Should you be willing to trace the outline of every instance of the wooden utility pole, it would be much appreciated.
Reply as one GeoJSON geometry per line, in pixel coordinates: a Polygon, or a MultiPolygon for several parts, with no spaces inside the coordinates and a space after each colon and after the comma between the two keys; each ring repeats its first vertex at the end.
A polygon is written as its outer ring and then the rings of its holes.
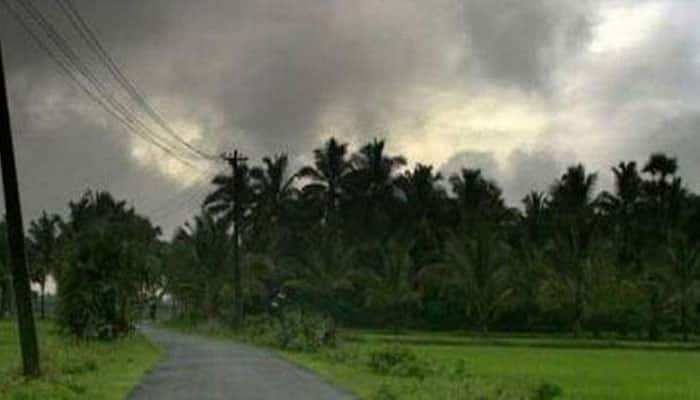
{"type": "Polygon", "coordinates": [[[25,241],[20,202],[9,111],[2,54],[2,47],[0,41],[0,165],[1,165],[6,212],[12,279],[15,294],[18,324],[20,342],[23,364],[23,371],[25,376],[36,376],[40,374],[39,353],[35,323],[33,314],[30,283],[26,261],[25,246],[25,241]]]}
{"type": "Polygon", "coordinates": [[[242,209],[241,204],[241,190],[244,189],[238,186],[244,181],[241,173],[240,166],[247,161],[246,157],[241,156],[236,149],[232,154],[225,154],[221,156],[231,166],[233,175],[233,188],[234,215],[233,240],[234,244],[233,251],[234,307],[233,323],[235,327],[241,327],[243,320],[243,307],[242,288],[240,264],[240,229],[242,209]]]}

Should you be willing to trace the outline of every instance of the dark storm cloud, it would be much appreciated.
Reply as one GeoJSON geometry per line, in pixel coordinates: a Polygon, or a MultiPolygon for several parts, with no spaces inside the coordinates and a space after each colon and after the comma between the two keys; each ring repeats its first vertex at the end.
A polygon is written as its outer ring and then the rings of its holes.
{"type": "Polygon", "coordinates": [[[480,169],[485,177],[489,178],[496,178],[501,176],[501,168],[492,153],[486,152],[481,152],[465,151],[456,154],[449,158],[445,164],[440,169],[440,171],[445,178],[449,178],[452,174],[459,174],[462,168],[476,169],[480,169]]]}
{"type": "MultiPolygon", "coordinates": [[[[686,133],[658,138],[658,148],[690,149],[698,142],[692,135],[697,109],[697,26],[692,19],[699,7],[690,2],[663,0],[670,18],[650,40],[612,56],[590,56],[588,49],[605,8],[632,7],[652,1],[384,0],[244,0],[150,0],[100,1],[75,0],[78,7],[97,30],[109,52],[176,128],[200,132],[196,145],[220,151],[236,145],[255,159],[267,153],[286,151],[299,161],[327,135],[337,134],[356,143],[375,136],[385,136],[400,149],[422,148],[416,137],[436,145],[430,161],[456,169],[461,162],[479,165],[501,182],[508,200],[515,203],[533,185],[543,190],[569,154],[604,171],[619,158],[640,158],[650,147],[629,145],[656,133],[665,121],[674,121],[686,133]],[[521,117],[533,109],[555,121],[541,136],[524,129],[532,138],[502,131],[503,139],[492,138],[494,154],[477,145],[482,140],[467,128],[452,128],[448,116],[473,116],[457,111],[472,104],[488,104],[480,118],[506,118],[513,113],[494,113],[493,109],[522,110],[521,117]],[[587,133],[590,128],[607,138],[604,149],[597,147],[587,133]],[[515,151],[512,143],[528,143],[531,150],[515,151]],[[574,152],[564,144],[578,139],[574,152]],[[434,115],[448,115],[447,120],[432,121],[434,115]]],[[[134,139],[82,95],[2,11],[0,33],[5,44],[13,113],[27,214],[32,217],[42,208],[57,210],[87,186],[110,188],[145,210],[160,209],[158,222],[174,227],[197,203],[182,211],[173,201],[181,182],[133,159],[134,139]]],[[[66,34],[70,28],[52,1],[35,2],[66,34]]],[[[196,200],[200,186],[183,195],[196,200]]],[[[690,166],[697,160],[678,152],[690,166]]],[[[68,39],[77,44],[80,40],[75,34],[68,39]]]]}
{"type": "Polygon", "coordinates": [[[463,2],[467,35],[479,70],[487,77],[508,85],[514,85],[526,90],[542,90],[549,87],[551,74],[557,66],[559,50],[565,50],[567,55],[576,51],[590,39],[590,8],[584,6],[589,2],[567,2],[548,0],[476,0],[463,2]]]}

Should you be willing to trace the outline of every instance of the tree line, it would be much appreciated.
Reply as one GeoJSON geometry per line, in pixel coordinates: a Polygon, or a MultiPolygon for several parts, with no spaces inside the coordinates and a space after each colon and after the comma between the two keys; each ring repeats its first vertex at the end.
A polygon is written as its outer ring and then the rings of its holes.
{"type": "MultiPolygon", "coordinates": [[[[521,207],[508,207],[499,185],[479,170],[468,166],[445,178],[432,165],[418,164],[409,168],[405,157],[387,154],[384,140],[374,140],[351,153],[349,145],[332,138],[313,152],[313,164],[292,172],[286,154],[264,157],[259,165],[239,166],[237,173],[217,175],[200,211],[168,240],[161,239],[159,229],[124,203],[103,192],[89,192],[71,204],[65,221],[45,214],[33,223],[29,231],[32,277],[42,287],[50,274],[57,281],[58,318],[66,328],[81,336],[112,336],[127,332],[145,308],[153,315],[163,299],[172,305],[178,317],[197,320],[234,321],[241,307],[246,316],[272,315],[287,307],[313,311],[346,326],[397,328],[469,329],[478,331],[567,332],[655,339],[677,336],[687,339],[699,329],[700,198],[684,185],[675,158],[655,152],[642,164],[627,160],[612,167],[614,189],[597,192],[597,176],[580,164],[568,167],[546,192],[533,191],[523,198],[521,207]],[[233,273],[234,221],[238,221],[242,293],[235,298],[233,273]]],[[[6,274],[0,269],[0,305],[6,302],[6,274]]]]}

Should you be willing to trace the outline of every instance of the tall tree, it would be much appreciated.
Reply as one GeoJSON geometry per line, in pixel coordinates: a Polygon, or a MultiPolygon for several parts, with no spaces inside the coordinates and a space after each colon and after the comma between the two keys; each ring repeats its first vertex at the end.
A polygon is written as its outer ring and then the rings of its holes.
{"type": "Polygon", "coordinates": [[[583,212],[589,211],[593,198],[593,194],[597,178],[597,174],[587,174],[585,167],[581,164],[569,167],[559,180],[554,183],[550,189],[551,205],[561,213],[566,214],[579,214],[583,212]]]}
{"type": "Polygon", "coordinates": [[[387,211],[395,198],[396,190],[396,172],[407,163],[403,156],[388,156],[385,151],[385,141],[375,139],[371,142],[366,144],[350,158],[353,168],[348,180],[357,201],[355,203],[362,211],[363,230],[368,231],[375,230],[380,223],[386,225],[386,221],[374,222],[382,215],[381,210],[387,211]]]}
{"type": "Polygon", "coordinates": [[[347,144],[338,142],[335,138],[331,138],[320,148],[314,150],[314,165],[303,167],[299,172],[300,177],[307,178],[310,182],[304,186],[303,193],[306,198],[319,203],[322,211],[322,221],[328,221],[331,216],[336,216],[343,198],[347,193],[347,179],[352,170],[352,165],[348,157],[347,144]]]}
{"type": "Polygon", "coordinates": [[[250,170],[251,188],[253,195],[254,211],[251,218],[256,219],[252,231],[251,246],[263,247],[271,251],[278,241],[282,240],[281,236],[284,229],[283,219],[291,214],[293,202],[299,198],[298,190],[294,185],[297,175],[289,173],[288,158],[286,154],[280,154],[273,157],[263,157],[263,166],[255,166],[250,170]]]}
{"type": "Polygon", "coordinates": [[[547,207],[549,202],[546,194],[541,192],[532,191],[522,199],[524,210],[522,217],[522,224],[524,231],[523,240],[528,241],[527,245],[532,245],[541,247],[545,242],[548,225],[548,211],[547,207]]]}
{"type": "Polygon", "coordinates": [[[45,291],[47,278],[56,272],[56,259],[59,248],[58,243],[60,219],[57,215],[49,215],[44,211],[37,220],[31,222],[28,230],[29,238],[29,249],[32,280],[40,286],[40,315],[43,320],[45,317],[45,291]]]}
{"type": "Polygon", "coordinates": [[[572,328],[574,334],[580,337],[591,299],[599,253],[597,242],[596,220],[590,220],[563,227],[559,227],[560,231],[554,235],[554,239],[547,250],[547,256],[549,263],[546,281],[548,292],[556,303],[570,306],[573,321],[572,328]]]}
{"type": "Polygon", "coordinates": [[[482,174],[481,170],[475,169],[462,168],[459,174],[454,174],[448,179],[452,186],[452,191],[457,200],[457,210],[459,218],[469,225],[490,220],[501,217],[504,213],[505,205],[502,195],[502,191],[494,181],[486,179],[482,174]]]}
{"type": "Polygon", "coordinates": [[[274,222],[278,221],[286,203],[293,199],[296,194],[296,188],[292,185],[298,176],[289,173],[289,163],[287,154],[280,154],[273,157],[263,157],[263,166],[253,167],[250,172],[251,182],[251,188],[255,196],[256,206],[261,213],[274,222]]]}
{"type": "Polygon", "coordinates": [[[639,219],[641,211],[641,204],[643,192],[643,180],[637,169],[636,162],[621,162],[612,169],[614,177],[614,193],[604,191],[599,197],[598,205],[610,219],[608,227],[611,235],[616,239],[617,262],[623,266],[636,266],[638,271],[641,265],[641,239],[639,234],[641,228],[639,219]]]}
{"type": "MultiPolygon", "coordinates": [[[[230,227],[236,219],[237,206],[240,210],[243,217],[250,215],[248,211],[254,200],[254,194],[252,188],[251,177],[249,168],[245,165],[239,165],[236,178],[232,170],[229,174],[218,174],[213,178],[212,182],[214,189],[204,200],[203,205],[207,212],[221,220],[230,227]]],[[[245,225],[245,218],[242,218],[242,224],[245,225]]]]}
{"type": "Polygon", "coordinates": [[[221,317],[231,287],[229,275],[229,266],[231,259],[232,238],[228,233],[228,226],[225,219],[216,219],[210,214],[205,212],[200,215],[195,216],[192,223],[188,223],[176,232],[174,241],[176,246],[175,251],[174,267],[180,271],[176,276],[172,285],[177,292],[185,296],[194,295],[188,299],[199,309],[203,310],[206,317],[212,322],[221,317]]]}
{"type": "Polygon", "coordinates": [[[418,163],[412,170],[407,171],[397,179],[397,185],[400,190],[400,196],[406,206],[408,217],[415,221],[430,220],[436,221],[441,211],[446,195],[445,190],[438,185],[443,179],[442,175],[438,172],[434,172],[433,166],[418,163]]]}

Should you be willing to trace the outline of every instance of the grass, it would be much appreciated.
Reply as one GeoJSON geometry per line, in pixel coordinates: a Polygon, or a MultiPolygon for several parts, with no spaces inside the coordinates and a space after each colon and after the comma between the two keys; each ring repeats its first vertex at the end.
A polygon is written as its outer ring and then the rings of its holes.
{"type": "Polygon", "coordinates": [[[109,342],[78,342],[60,335],[50,323],[39,323],[39,333],[42,368],[42,374],[40,378],[27,381],[20,374],[20,360],[16,327],[15,323],[0,321],[0,399],[15,400],[51,399],[56,400],[88,399],[93,400],[123,400],[140,381],[145,372],[152,368],[161,355],[161,349],[140,336],[109,342]]]}
{"type": "Polygon", "coordinates": [[[484,339],[432,333],[384,334],[364,332],[353,332],[341,348],[330,352],[347,352],[362,355],[385,347],[390,343],[397,343],[414,351],[420,359],[441,371],[422,380],[373,374],[364,362],[337,362],[342,356],[327,353],[315,354],[285,353],[285,357],[311,369],[332,382],[349,389],[366,399],[383,398],[379,393],[393,393],[399,399],[504,398],[537,398],[534,391],[543,383],[555,384],[564,390],[560,399],[603,400],[700,399],[700,382],[697,378],[697,371],[700,366],[700,353],[679,344],[619,343],[541,338],[512,338],[484,339]],[[455,380],[455,371],[463,375],[464,380],[455,380]]]}

